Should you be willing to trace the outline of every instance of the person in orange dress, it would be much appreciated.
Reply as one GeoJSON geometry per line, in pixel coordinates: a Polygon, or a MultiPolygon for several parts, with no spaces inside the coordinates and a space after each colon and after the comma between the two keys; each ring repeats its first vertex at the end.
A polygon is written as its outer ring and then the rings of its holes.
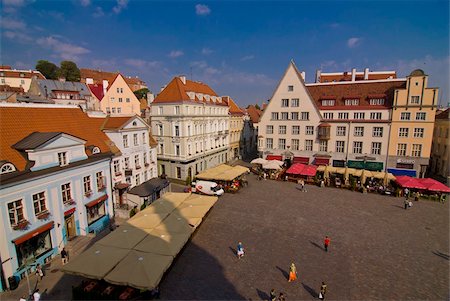
{"type": "Polygon", "coordinates": [[[289,279],[288,282],[291,282],[296,280],[297,278],[297,272],[296,267],[294,263],[291,263],[289,275],[289,279]]]}

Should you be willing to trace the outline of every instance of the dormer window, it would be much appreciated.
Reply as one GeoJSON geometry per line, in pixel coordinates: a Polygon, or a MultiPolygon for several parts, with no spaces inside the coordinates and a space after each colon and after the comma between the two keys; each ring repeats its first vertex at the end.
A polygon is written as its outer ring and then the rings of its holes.
{"type": "Polygon", "coordinates": [[[335,104],[335,100],[329,99],[324,99],[326,100],[322,100],[322,106],[334,106],[335,104]]]}
{"type": "Polygon", "coordinates": [[[60,166],[64,166],[68,164],[67,157],[67,153],[65,152],[62,152],[58,153],[58,158],[59,164],[60,166]]]}
{"type": "Polygon", "coordinates": [[[384,105],[385,101],[385,99],[383,98],[371,98],[369,101],[370,105],[384,105]]]}
{"type": "Polygon", "coordinates": [[[101,152],[99,147],[94,147],[92,151],[92,154],[97,154],[101,152]]]}
{"type": "Polygon", "coordinates": [[[137,126],[137,122],[135,120],[132,124],[133,126],[137,126]]]}
{"type": "Polygon", "coordinates": [[[359,105],[359,99],[353,98],[349,99],[345,99],[345,105],[348,106],[352,106],[359,105]]]}
{"type": "Polygon", "coordinates": [[[4,174],[16,171],[16,169],[13,164],[9,163],[6,163],[2,165],[0,170],[0,174],[4,174]]]}

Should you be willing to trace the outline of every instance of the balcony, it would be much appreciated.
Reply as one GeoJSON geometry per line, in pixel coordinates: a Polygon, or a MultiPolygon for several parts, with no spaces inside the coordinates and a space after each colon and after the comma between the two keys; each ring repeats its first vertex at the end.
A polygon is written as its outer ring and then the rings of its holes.
{"type": "Polygon", "coordinates": [[[132,176],[132,174],[133,174],[131,169],[126,169],[125,172],[125,176],[132,176]]]}
{"type": "Polygon", "coordinates": [[[318,128],[318,139],[321,140],[328,140],[330,139],[331,125],[327,123],[323,123],[325,124],[320,124],[318,128]]]}

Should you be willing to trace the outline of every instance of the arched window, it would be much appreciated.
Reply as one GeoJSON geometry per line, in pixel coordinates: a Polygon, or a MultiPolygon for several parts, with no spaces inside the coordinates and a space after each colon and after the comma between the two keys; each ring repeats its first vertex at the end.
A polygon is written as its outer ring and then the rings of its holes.
{"type": "Polygon", "coordinates": [[[99,148],[100,147],[94,147],[92,151],[92,154],[97,154],[101,152],[99,148]]]}
{"type": "Polygon", "coordinates": [[[132,124],[133,126],[137,126],[137,122],[135,120],[132,124]]]}
{"type": "Polygon", "coordinates": [[[0,174],[4,174],[16,171],[16,169],[13,164],[9,163],[6,163],[2,165],[0,170],[0,174]]]}

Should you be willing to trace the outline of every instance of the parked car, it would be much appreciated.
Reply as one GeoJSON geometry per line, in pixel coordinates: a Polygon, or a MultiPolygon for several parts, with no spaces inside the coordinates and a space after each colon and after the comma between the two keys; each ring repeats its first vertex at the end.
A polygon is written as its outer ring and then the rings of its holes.
{"type": "Polygon", "coordinates": [[[216,183],[211,181],[195,181],[197,182],[192,182],[192,192],[195,193],[202,193],[208,195],[215,195],[219,196],[224,194],[224,190],[216,183]]]}

